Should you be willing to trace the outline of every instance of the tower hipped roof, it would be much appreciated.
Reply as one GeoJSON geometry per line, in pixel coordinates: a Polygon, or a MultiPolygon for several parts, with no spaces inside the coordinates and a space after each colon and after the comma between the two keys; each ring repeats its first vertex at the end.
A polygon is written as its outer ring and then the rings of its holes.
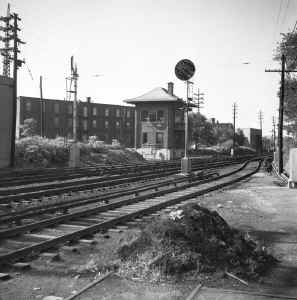
{"type": "Polygon", "coordinates": [[[130,99],[124,100],[124,102],[133,104],[143,102],[179,102],[182,100],[181,99],[174,95],[170,95],[167,90],[161,87],[158,87],[138,97],[130,99]]]}

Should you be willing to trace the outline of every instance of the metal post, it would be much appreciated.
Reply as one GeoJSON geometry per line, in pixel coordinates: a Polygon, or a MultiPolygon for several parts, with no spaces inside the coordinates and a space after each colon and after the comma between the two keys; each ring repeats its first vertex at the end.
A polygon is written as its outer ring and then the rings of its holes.
{"type": "Polygon", "coordinates": [[[185,117],[184,115],[185,121],[185,150],[184,148],[185,155],[184,153],[184,158],[187,158],[188,154],[188,105],[189,89],[189,81],[186,81],[186,86],[187,90],[186,95],[186,100],[185,117]]]}
{"type": "Polygon", "coordinates": [[[73,71],[74,89],[74,94],[73,111],[73,137],[75,144],[77,141],[77,79],[78,77],[77,72],[77,68],[75,65],[75,69],[73,71]]]}
{"type": "Polygon", "coordinates": [[[41,75],[40,77],[40,94],[41,110],[41,136],[44,137],[45,135],[45,106],[44,108],[45,104],[43,98],[43,83],[42,79],[43,79],[41,75]]]}
{"type": "Polygon", "coordinates": [[[137,112],[136,107],[135,105],[134,116],[134,146],[136,150],[137,148],[137,132],[138,134],[137,129],[137,122],[138,124],[137,116],[137,112]]]}
{"type": "Polygon", "coordinates": [[[13,90],[12,121],[11,142],[11,152],[10,163],[10,167],[14,167],[15,161],[15,145],[16,125],[16,118],[17,98],[17,78],[18,58],[17,56],[18,52],[18,43],[17,32],[18,28],[17,24],[18,18],[17,14],[13,14],[14,26],[13,24],[14,42],[13,52],[14,50],[13,59],[14,63],[13,68],[13,90]]]}
{"type": "Polygon", "coordinates": [[[263,114],[261,110],[259,112],[259,116],[260,130],[261,134],[260,147],[260,154],[262,154],[263,150],[263,141],[262,128],[263,118],[263,114]]]}
{"type": "Polygon", "coordinates": [[[284,87],[285,81],[284,83],[285,77],[285,56],[286,55],[282,54],[281,61],[282,65],[281,72],[281,89],[280,93],[279,112],[279,117],[278,136],[278,147],[279,153],[278,158],[279,156],[279,163],[278,161],[279,167],[279,173],[280,175],[283,171],[283,120],[284,100],[284,87]]]}
{"type": "Polygon", "coordinates": [[[235,124],[236,118],[236,103],[234,103],[233,106],[233,155],[235,155],[235,146],[236,130],[236,122],[235,124]]]}
{"type": "Polygon", "coordinates": [[[189,81],[187,81],[186,84],[187,88],[186,99],[186,104],[184,116],[185,126],[185,135],[184,156],[181,160],[181,170],[182,174],[189,175],[187,174],[191,173],[191,161],[189,157],[188,156],[188,117],[189,99],[189,81]]]}

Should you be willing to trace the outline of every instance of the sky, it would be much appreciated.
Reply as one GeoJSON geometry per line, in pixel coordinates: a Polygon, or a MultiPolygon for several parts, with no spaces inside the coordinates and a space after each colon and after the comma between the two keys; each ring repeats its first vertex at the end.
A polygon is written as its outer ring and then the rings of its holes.
{"type": "MultiPolygon", "coordinates": [[[[184,98],[186,94],[186,84],[175,77],[174,68],[178,61],[186,58],[192,60],[197,70],[193,78],[195,93],[198,89],[205,94],[205,103],[202,112],[209,118],[213,117],[222,122],[232,122],[232,105],[235,101],[238,107],[237,126],[243,128],[251,127],[259,128],[258,111],[263,110],[263,135],[270,135],[272,127],[272,115],[277,116],[278,103],[277,92],[279,88],[280,73],[265,73],[265,68],[279,68],[279,63],[273,60],[273,54],[280,38],[280,33],[292,30],[297,19],[297,0],[123,0],[53,0],[49,1],[31,0],[10,0],[11,11],[18,13],[21,18],[20,26],[22,30],[19,37],[27,44],[21,46],[20,58],[25,58],[26,63],[19,71],[18,96],[26,96],[39,97],[39,76],[43,76],[43,94],[45,98],[65,99],[66,95],[65,86],[65,78],[70,75],[70,58],[73,54],[78,67],[78,98],[84,101],[88,95],[92,97],[92,101],[101,103],[124,104],[123,100],[139,96],[159,86],[166,88],[169,81],[175,82],[174,91],[176,95],[184,98]]],[[[7,1],[0,0],[0,15],[6,15],[7,1]]]]}

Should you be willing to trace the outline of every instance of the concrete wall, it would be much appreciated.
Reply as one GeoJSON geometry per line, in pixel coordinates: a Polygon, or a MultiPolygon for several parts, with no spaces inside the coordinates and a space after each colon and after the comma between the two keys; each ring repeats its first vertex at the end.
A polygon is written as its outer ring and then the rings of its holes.
{"type": "Polygon", "coordinates": [[[12,125],[12,106],[13,102],[12,89],[13,80],[12,79],[0,76],[0,101],[1,105],[0,114],[0,168],[4,167],[8,167],[10,162],[11,141],[12,125]]]}

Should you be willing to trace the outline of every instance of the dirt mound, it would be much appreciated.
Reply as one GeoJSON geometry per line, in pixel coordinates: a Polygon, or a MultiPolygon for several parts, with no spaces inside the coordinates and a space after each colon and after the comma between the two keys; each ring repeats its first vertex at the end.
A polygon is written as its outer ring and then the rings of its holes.
{"type": "Polygon", "coordinates": [[[275,259],[265,251],[266,250],[241,232],[231,228],[221,216],[215,211],[211,211],[196,204],[190,204],[180,207],[166,216],[155,220],[145,227],[137,237],[123,244],[118,253],[122,260],[122,264],[120,271],[123,275],[135,277],[144,277],[148,278],[154,276],[170,275],[177,276],[193,270],[199,273],[220,271],[228,271],[244,278],[257,278],[275,259]]]}

